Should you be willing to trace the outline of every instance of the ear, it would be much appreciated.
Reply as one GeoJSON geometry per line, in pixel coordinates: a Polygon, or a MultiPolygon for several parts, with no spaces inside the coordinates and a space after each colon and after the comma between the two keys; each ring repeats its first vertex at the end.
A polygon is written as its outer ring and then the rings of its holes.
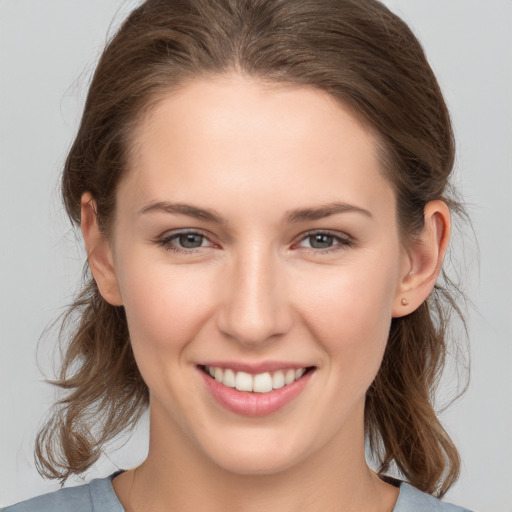
{"type": "Polygon", "coordinates": [[[402,276],[397,289],[392,313],[393,317],[402,317],[416,310],[426,299],[432,290],[441,271],[443,261],[449,241],[451,224],[449,208],[443,201],[435,200],[426,204],[424,211],[424,226],[420,234],[415,239],[408,251],[405,260],[402,276]]]}
{"type": "Polygon", "coordinates": [[[99,227],[96,212],[96,204],[91,194],[87,192],[82,195],[81,202],[81,228],[87,253],[90,268],[99,290],[103,298],[112,305],[120,307],[123,303],[119,289],[113,261],[113,256],[110,244],[105,235],[99,227]]]}

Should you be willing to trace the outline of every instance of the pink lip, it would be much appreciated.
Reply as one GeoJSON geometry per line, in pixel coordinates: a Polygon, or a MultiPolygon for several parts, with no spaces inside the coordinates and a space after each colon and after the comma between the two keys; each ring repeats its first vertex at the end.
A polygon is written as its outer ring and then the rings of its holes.
{"type": "MultiPolygon", "coordinates": [[[[304,389],[313,373],[312,371],[308,371],[299,379],[290,384],[278,389],[266,393],[244,392],[225,386],[209,376],[204,371],[199,369],[208,390],[212,396],[221,406],[234,413],[247,416],[258,417],[272,414],[285,406],[298,396],[304,389]]],[[[232,365],[228,367],[234,369],[232,365]]],[[[251,371],[250,373],[259,373],[251,371]]]]}
{"type": "Polygon", "coordinates": [[[224,369],[228,368],[233,370],[236,372],[241,371],[255,375],[260,373],[277,371],[278,370],[294,369],[307,368],[302,364],[293,363],[282,361],[265,361],[257,363],[245,363],[221,361],[209,361],[200,363],[200,366],[218,367],[224,369]]]}

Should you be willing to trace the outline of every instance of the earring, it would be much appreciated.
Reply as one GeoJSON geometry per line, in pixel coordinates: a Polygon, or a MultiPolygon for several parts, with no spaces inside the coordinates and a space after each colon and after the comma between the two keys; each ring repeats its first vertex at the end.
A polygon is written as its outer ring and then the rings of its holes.
{"type": "Polygon", "coordinates": [[[409,304],[406,298],[402,298],[401,300],[401,304],[404,306],[407,306],[409,304]]]}

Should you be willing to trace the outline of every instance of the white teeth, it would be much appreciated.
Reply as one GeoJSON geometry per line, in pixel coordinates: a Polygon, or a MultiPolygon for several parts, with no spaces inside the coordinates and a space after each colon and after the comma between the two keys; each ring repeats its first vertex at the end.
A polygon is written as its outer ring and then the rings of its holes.
{"type": "Polygon", "coordinates": [[[220,383],[231,388],[235,388],[239,391],[244,391],[262,393],[267,393],[275,389],[279,389],[294,382],[303,376],[307,369],[305,368],[282,370],[278,370],[273,373],[269,372],[253,375],[246,372],[236,372],[231,369],[223,369],[219,367],[212,367],[206,366],[205,369],[210,376],[220,383]]]}
{"type": "Polygon", "coordinates": [[[245,372],[237,372],[235,380],[235,386],[238,391],[253,391],[253,376],[245,372]]]}
{"type": "Polygon", "coordinates": [[[284,376],[284,374],[282,370],[278,370],[278,371],[274,373],[272,380],[272,385],[273,389],[279,389],[285,385],[284,376]]]}
{"type": "Polygon", "coordinates": [[[296,370],[291,369],[287,370],[285,375],[284,377],[284,381],[285,385],[291,384],[295,379],[295,371],[296,370]]]}
{"type": "Polygon", "coordinates": [[[228,387],[234,388],[235,386],[235,375],[234,371],[230,369],[226,369],[224,372],[223,384],[228,387]]]}
{"type": "Polygon", "coordinates": [[[273,388],[272,383],[272,379],[271,374],[267,372],[262,374],[258,374],[253,377],[253,391],[260,393],[265,393],[271,391],[273,388]]]}

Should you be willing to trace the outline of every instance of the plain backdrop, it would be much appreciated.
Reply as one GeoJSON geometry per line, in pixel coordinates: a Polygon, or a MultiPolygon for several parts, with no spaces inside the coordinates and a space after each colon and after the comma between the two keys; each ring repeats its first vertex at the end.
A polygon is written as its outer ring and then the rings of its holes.
{"type": "MultiPolygon", "coordinates": [[[[107,37],[136,3],[132,0],[0,0],[0,507],[57,488],[59,483],[45,481],[35,472],[32,455],[34,436],[54,397],[54,390],[43,382],[43,375],[52,376],[52,362],[57,356],[54,330],[40,344],[39,367],[35,358],[39,337],[50,321],[57,318],[71,298],[79,281],[84,258],[79,239],[63,213],[58,192],[58,180],[62,164],[75,132],[91,72],[107,37]]],[[[512,512],[512,271],[512,29],[512,0],[392,0],[385,2],[410,24],[421,40],[442,87],[452,113],[457,141],[457,179],[473,222],[475,236],[466,228],[465,245],[456,240],[455,257],[464,263],[462,273],[466,275],[466,289],[473,304],[468,314],[472,362],[471,385],[463,398],[442,414],[443,422],[460,449],[463,462],[461,478],[445,499],[482,512],[512,512]],[[478,240],[479,256],[474,239],[478,240]]],[[[118,467],[130,467],[142,460],[146,449],[144,421],[134,436],[120,451],[113,450],[85,475],[85,479],[107,475],[118,467]]],[[[452,392],[453,375],[448,375],[442,397],[452,392]]]]}

